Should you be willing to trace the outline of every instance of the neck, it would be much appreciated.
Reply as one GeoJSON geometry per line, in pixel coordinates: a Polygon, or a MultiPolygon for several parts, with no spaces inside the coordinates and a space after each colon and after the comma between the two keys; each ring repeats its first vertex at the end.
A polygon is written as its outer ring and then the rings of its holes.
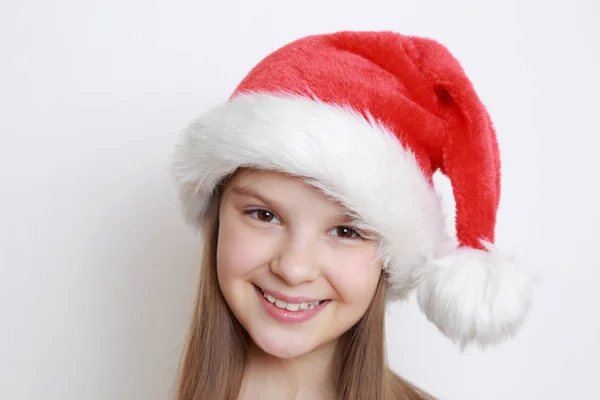
{"type": "Polygon", "coordinates": [[[334,365],[334,356],[337,340],[322,346],[303,356],[291,359],[282,359],[274,357],[264,352],[252,342],[250,346],[241,399],[266,398],[275,398],[312,399],[316,400],[332,398],[335,391],[333,375],[334,365]]]}

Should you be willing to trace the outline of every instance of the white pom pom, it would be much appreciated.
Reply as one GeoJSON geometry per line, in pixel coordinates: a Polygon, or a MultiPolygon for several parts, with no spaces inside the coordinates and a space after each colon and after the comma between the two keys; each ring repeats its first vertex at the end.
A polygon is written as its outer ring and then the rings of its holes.
{"type": "Polygon", "coordinates": [[[491,243],[483,242],[487,251],[470,248],[458,248],[448,255],[435,261],[433,265],[418,272],[417,300],[421,309],[428,319],[444,334],[462,349],[474,343],[482,347],[497,344],[503,340],[513,337],[525,319],[531,305],[531,279],[518,270],[512,258],[501,255],[491,243]]]}

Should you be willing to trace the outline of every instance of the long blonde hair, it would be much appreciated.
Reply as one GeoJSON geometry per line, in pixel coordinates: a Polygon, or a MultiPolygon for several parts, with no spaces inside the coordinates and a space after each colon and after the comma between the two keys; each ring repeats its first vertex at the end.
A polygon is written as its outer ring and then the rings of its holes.
{"type": "MultiPolygon", "coordinates": [[[[244,329],[231,312],[219,288],[216,270],[216,254],[219,223],[218,218],[221,194],[216,194],[210,201],[204,218],[205,243],[196,303],[181,361],[175,400],[236,400],[240,392],[250,339],[244,329]]],[[[373,299],[364,316],[348,331],[341,337],[335,354],[336,400],[425,400],[433,398],[401,378],[388,368],[386,357],[384,319],[385,315],[386,289],[385,278],[382,273],[373,299]]]]}

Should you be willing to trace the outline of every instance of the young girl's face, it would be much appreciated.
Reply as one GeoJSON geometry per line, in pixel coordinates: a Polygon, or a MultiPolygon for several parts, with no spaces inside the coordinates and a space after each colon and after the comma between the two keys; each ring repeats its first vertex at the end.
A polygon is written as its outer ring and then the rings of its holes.
{"type": "Polygon", "coordinates": [[[361,237],[366,233],[353,229],[345,209],[299,179],[272,172],[249,170],[234,177],[224,190],[219,213],[219,228],[217,254],[217,271],[220,288],[230,308],[257,346],[267,353],[280,358],[290,358],[303,355],[336,339],[356,323],[365,313],[374,295],[381,272],[381,263],[376,260],[378,242],[361,237]]]}

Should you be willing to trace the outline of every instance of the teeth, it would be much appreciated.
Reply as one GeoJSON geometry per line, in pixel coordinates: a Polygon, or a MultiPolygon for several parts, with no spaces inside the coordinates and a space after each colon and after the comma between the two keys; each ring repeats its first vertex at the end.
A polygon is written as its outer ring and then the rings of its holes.
{"type": "Polygon", "coordinates": [[[320,305],[323,301],[318,301],[310,303],[302,303],[298,304],[292,303],[287,303],[281,300],[275,298],[271,295],[263,292],[263,296],[270,302],[274,304],[277,308],[286,309],[290,311],[306,310],[310,310],[320,305]]]}
{"type": "Polygon", "coordinates": [[[276,299],[275,301],[275,305],[280,308],[285,308],[287,307],[287,303],[284,302],[280,300],[276,299]]]}

